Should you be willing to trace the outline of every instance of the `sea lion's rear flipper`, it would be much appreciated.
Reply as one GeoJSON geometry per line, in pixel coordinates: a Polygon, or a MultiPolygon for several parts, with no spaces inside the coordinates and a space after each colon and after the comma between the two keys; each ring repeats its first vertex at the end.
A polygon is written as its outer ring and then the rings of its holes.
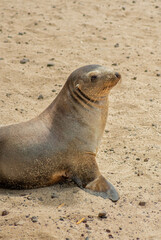
{"type": "Polygon", "coordinates": [[[114,202],[118,201],[119,200],[119,196],[117,192],[111,183],[109,182],[101,175],[102,176],[100,176],[91,182],[87,184],[85,188],[84,189],[85,191],[90,193],[91,194],[98,196],[100,196],[106,199],[107,198],[113,201],[114,202]]]}

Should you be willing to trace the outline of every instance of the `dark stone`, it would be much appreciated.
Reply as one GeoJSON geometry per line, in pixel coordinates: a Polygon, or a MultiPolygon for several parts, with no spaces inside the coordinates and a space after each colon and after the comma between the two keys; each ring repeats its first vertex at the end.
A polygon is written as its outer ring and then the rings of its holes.
{"type": "Polygon", "coordinates": [[[31,220],[33,223],[38,222],[38,218],[36,216],[32,216],[34,217],[31,217],[31,220]]]}
{"type": "Polygon", "coordinates": [[[55,65],[53,63],[49,63],[48,62],[47,67],[51,67],[55,65]]]}
{"type": "Polygon", "coordinates": [[[139,204],[139,206],[145,206],[146,204],[146,202],[142,201],[140,201],[139,204]]]}
{"type": "Polygon", "coordinates": [[[5,216],[9,214],[9,211],[5,210],[3,211],[2,212],[2,216],[5,216]]]}
{"type": "Polygon", "coordinates": [[[99,211],[98,217],[101,218],[107,218],[106,213],[107,215],[106,211],[101,211],[100,213],[99,211]]]}
{"type": "Polygon", "coordinates": [[[20,61],[21,64],[25,64],[30,61],[28,60],[30,59],[25,58],[24,58],[21,60],[20,61]]]}
{"type": "Polygon", "coordinates": [[[117,43],[113,46],[116,48],[119,47],[119,43],[117,43]]]}
{"type": "Polygon", "coordinates": [[[41,93],[38,97],[38,100],[40,100],[44,98],[42,94],[41,93]]]}
{"type": "Polygon", "coordinates": [[[54,198],[58,198],[58,196],[54,193],[52,193],[51,196],[52,200],[54,198]]]}

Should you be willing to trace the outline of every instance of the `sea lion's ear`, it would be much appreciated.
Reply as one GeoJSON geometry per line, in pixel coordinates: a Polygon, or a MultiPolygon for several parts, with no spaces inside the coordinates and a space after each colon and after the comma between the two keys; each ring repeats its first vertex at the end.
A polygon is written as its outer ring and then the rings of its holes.
{"type": "Polygon", "coordinates": [[[76,84],[75,88],[78,89],[80,85],[78,84],[76,84]]]}

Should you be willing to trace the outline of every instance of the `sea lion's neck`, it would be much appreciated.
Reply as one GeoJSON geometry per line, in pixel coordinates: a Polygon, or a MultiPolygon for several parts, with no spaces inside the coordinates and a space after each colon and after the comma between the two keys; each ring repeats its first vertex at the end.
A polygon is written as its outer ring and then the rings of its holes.
{"type": "Polygon", "coordinates": [[[108,107],[108,95],[106,96],[102,96],[97,98],[93,98],[84,93],[80,88],[73,88],[73,86],[67,82],[66,83],[58,95],[54,100],[42,114],[46,113],[51,115],[52,118],[56,117],[55,116],[55,110],[57,109],[63,111],[60,109],[65,109],[65,112],[71,112],[72,110],[72,114],[78,114],[78,111],[80,115],[84,114],[89,115],[97,113],[106,112],[106,111],[108,107]]]}
{"type": "Polygon", "coordinates": [[[97,148],[103,134],[106,122],[108,110],[108,96],[100,101],[95,101],[84,94],[79,90],[73,90],[65,85],[59,94],[53,102],[49,106],[39,117],[43,116],[42,117],[43,121],[46,121],[47,126],[51,132],[56,132],[55,126],[59,126],[59,130],[61,128],[65,138],[65,131],[69,133],[70,131],[72,136],[76,138],[85,139],[85,145],[92,142],[93,149],[97,148]]]}

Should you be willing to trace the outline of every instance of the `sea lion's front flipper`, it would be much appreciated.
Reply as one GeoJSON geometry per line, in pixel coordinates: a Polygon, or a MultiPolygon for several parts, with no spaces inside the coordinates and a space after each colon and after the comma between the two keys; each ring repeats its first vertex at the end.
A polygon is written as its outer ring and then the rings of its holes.
{"type": "Polygon", "coordinates": [[[119,200],[119,196],[117,192],[111,183],[109,182],[101,175],[91,182],[87,184],[84,190],[94,195],[104,197],[102,198],[107,198],[115,202],[119,200]]]}
{"type": "Polygon", "coordinates": [[[71,169],[72,180],[82,189],[87,192],[93,195],[99,196],[104,198],[107,199],[107,198],[113,201],[118,201],[119,197],[118,193],[117,192],[111,183],[106,180],[101,174],[98,168],[95,157],[93,154],[86,153],[84,156],[81,156],[81,161],[77,162],[77,165],[73,165],[76,167],[73,169],[71,169]]]}

